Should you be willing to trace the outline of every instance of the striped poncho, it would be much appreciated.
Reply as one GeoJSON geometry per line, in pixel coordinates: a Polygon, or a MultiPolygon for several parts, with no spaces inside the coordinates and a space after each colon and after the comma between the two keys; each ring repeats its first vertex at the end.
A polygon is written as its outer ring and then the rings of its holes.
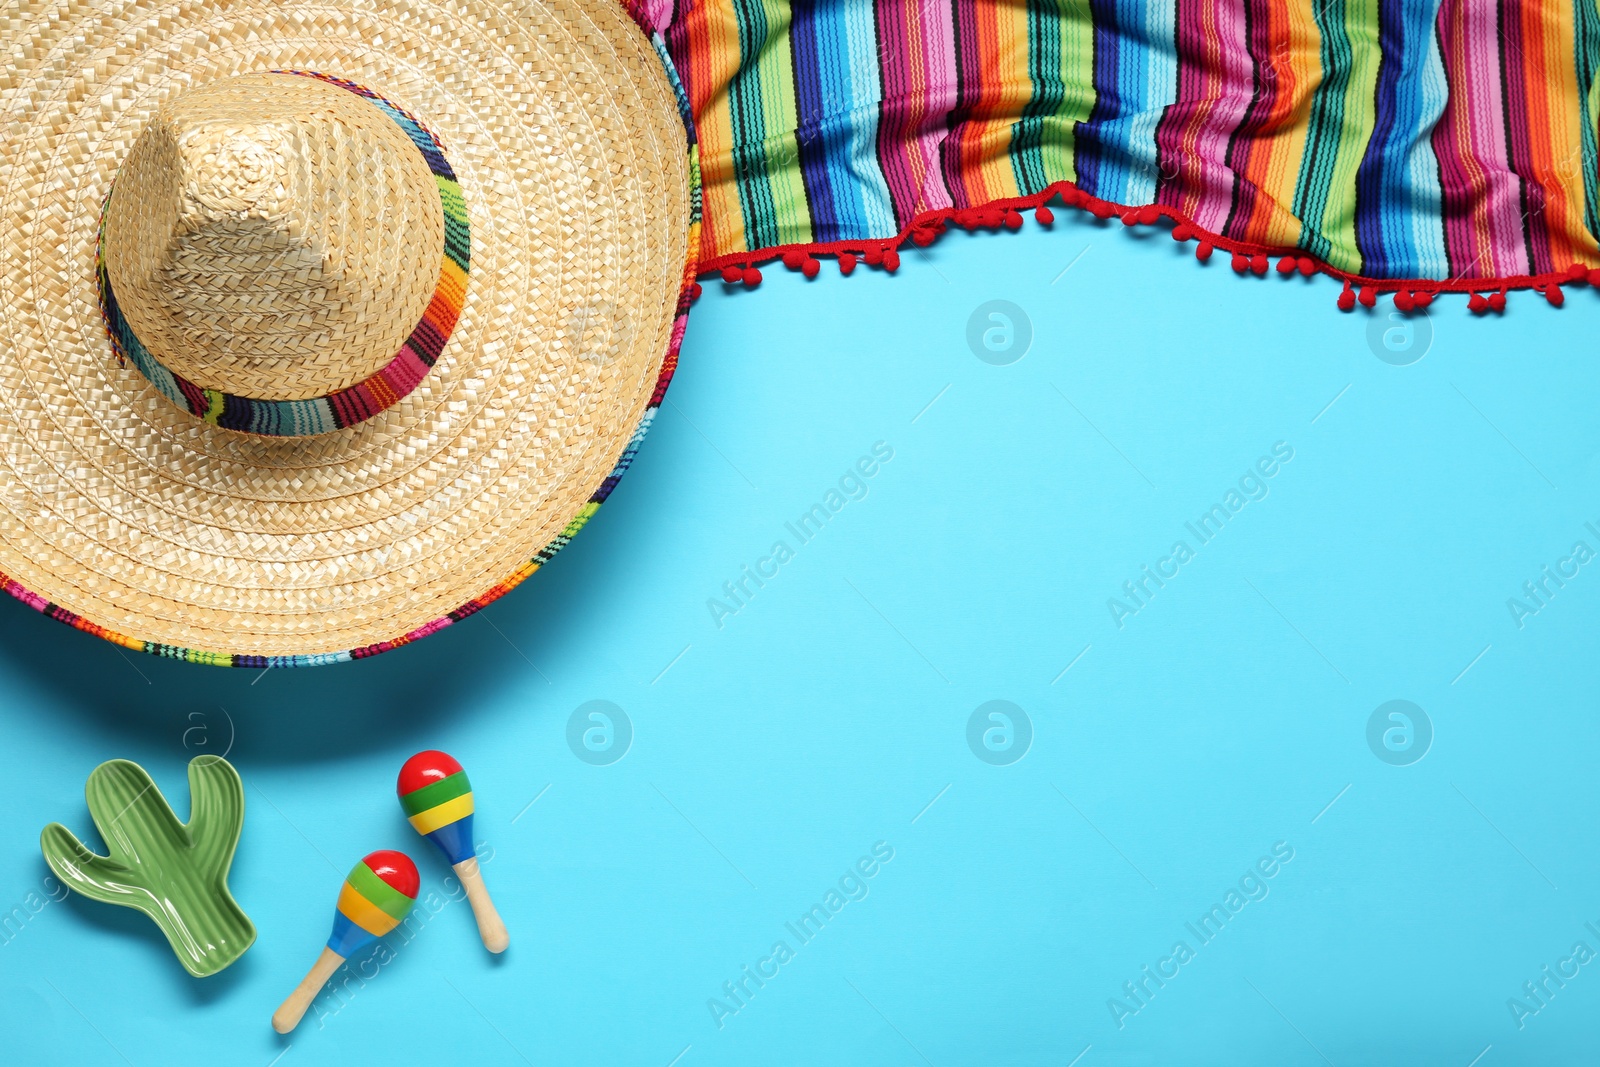
{"type": "Polygon", "coordinates": [[[1018,225],[1014,211],[1056,198],[1134,223],[1170,221],[1183,236],[1233,253],[1236,268],[1322,270],[1374,290],[1431,292],[1539,286],[1561,299],[1555,281],[1584,280],[1599,263],[1596,136],[1600,10],[1595,0],[767,0],[644,0],[644,18],[660,28],[695,113],[703,184],[702,268],[738,278],[745,268],[781,253],[793,267],[821,251],[880,262],[904,239],[924,243],[946,225],[1018,225]]]}

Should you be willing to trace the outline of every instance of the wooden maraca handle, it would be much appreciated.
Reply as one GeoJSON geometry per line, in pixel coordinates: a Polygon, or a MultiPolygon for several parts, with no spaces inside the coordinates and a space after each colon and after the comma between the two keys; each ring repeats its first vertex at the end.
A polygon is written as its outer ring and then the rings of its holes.
{"type": "Polygon", "coordinates": [[[295,1029],[321,989],[345,959],[330,948],[324,947],[321,954],[306,976],[272,1016],[272,1026],[277,1033],[286,1034],[295,1029]]]}
{"type": "Polygon", "coordinates": [[[482,878],[477,859],[473,856],[453,866],[462,883],[473,911],[483,943],[491,953],[502,953],[508,946],[508,934],[506,928],[490,898],[482,878]]]}

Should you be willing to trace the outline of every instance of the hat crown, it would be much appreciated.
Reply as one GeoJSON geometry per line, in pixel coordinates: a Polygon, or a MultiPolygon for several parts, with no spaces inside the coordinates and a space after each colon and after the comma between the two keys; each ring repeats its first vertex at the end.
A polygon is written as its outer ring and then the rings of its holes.
{"type": "Polygon", "coordinates": [[[322,396],[366,380],[390,362],[424,313],[438,283],[445,235],[439,188],[422,154],[402,129],[373,103],[327,82],[289,74],[252,74],[216,81],[187,91],[165,105],[139,136],[116,179],[105,220],[104,261],[122,316],[151,355],[176,374],[205,389],[268,400],[297,400],[322,396]]]}

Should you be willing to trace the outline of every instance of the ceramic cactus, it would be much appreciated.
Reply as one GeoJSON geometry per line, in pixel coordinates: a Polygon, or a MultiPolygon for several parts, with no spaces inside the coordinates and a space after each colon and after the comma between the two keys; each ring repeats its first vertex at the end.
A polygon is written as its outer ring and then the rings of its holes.
{"type": "Polygon", "coordinates": [[[110,855],[97,856],[60,823],[51,823],[41,834],[41,848],[52,870],[67,886],[94,900],[138,909],[155,921],[188,972],[198,978],[217,973],[236,960],[254,942],[256,929],[228,892],[227,877],[242,825],[245,801],[239,773],[222,757],[202,755],[190,761],[191,820],[181,824],[144,768],[123,759],[102,763],[89,776],[85,791],[89,810],[110,855]]]}

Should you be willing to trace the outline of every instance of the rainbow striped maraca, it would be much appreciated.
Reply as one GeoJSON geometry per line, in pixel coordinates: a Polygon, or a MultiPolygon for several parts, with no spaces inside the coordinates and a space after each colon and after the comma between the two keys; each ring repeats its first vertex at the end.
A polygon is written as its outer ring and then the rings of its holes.
{"type": "Polygon", "coordinates": [[[312,969],[273,1015],[272,1026],[280,1035],[293,1031],[320,990],[345,959],[394,929],[409,914],[418,893],[420,880],[416,866],[408,856],[397,851],[381,850],[370,853],[350,871],[339,895],[332,934],[312,969]]]}
{"type": "Polygon", "coordinates": [[[485,947],[492,953],[504,952],[508,944],[507,931],[488,894],[474,852],[472,834],[473,796],[467,775],[456,760],[444,752],[430,750],[418,753],[406,761],[398,775],[397,790],[402,807],[413,827],[440,848],[460,879],[468,897],[485,947]]]}

